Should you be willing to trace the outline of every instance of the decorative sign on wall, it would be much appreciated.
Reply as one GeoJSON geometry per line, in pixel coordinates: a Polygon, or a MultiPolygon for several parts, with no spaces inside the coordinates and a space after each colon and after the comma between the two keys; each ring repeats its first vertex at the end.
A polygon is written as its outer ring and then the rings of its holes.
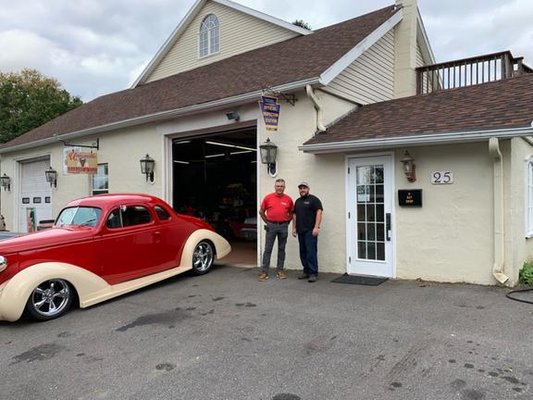
{"type": "Polygon", "coordinates": [[[449,184],[453,184],[454,180],[453,179],[453,172],[445,170],[446,171],[433,171],[431,175],[431,183],[436,185],[449,184]]]}
{"type": "Polygon", "coordinates": [[[271,131],[273,132],[277,131],[279,116],[280,108],[277,97],[262,96],[259,102],[261,111],[265,124],[267,131],[271,131]]]}
{"type": "Polygon", "coordinates": [[[83,150],[79,147],[64,147],[64,174],[95,174],[97,171],[97,156],[96,152],[83,150]]]}
{"type": "Polygon", "coordinates": [[[414,189],[412,190],[398,190],[398,198],[400,206],[405,206],[422,207],[422,189],[414,189]]]}

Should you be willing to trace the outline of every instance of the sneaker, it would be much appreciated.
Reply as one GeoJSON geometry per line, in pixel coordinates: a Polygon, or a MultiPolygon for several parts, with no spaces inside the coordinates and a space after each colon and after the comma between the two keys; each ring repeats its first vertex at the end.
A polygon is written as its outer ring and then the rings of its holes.
{"type": "Polygon", "coordinates": [[[309,275],[304,273],[303,273],[296,278],[300,280],[307,279],[309,278],[309,275]]]}
{"type": "Polygon", "coordinates": [[[285,275],[284,271],[277,271],[276,274],[277,278],[280,279],[287,279],[286,274],[285,275]]]}
{"type": "Polygon", "coordinates": [[[317,281],[317,276],[315,275],[310,275],[308,279],[309,280],[307,281],[312,283],[317,281]]]}
{"type": "Polygon", "coordinates": [[[263,282],[269,279],[269,277],[268,273],[264,272],[261,272],[258,277],[258,280],[261,282],[263,282]]]}

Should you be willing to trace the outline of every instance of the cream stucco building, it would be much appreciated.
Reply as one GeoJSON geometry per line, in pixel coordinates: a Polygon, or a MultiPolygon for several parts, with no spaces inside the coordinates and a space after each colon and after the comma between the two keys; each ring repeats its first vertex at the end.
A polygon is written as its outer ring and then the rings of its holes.
{"type": "MultiPolygon", "coordinates": [[[[483,81],[479,72],[462,79],[450,74],[468,73],[455,63],[436,64],[415,0],[398,1],[388,7],[313,32],[227,0],[198,0],[173,32],[131,88],[96,99],[0,147],[1,173],[11,178],[10,190],[1,190],[2,212],[9,230],[24,232],[34,229],[40,221],[53,219],[64,204],[73,198],[105,192],[146,192],[163,198],[179,211],[196,213],[210,221],[220,231],[239,240],[239,230],[257,214],[259,200],[272,190],[276,176],[286,179],[289,195],[298,196],[297,183],[305,179],[324,204],[324,218],[319,244],[320,271],[382,276],[393,278],[514,285],[523,262],[533,251],[533,126],[533,75],[527,66],[507,52],[460,61],[471,69],[486,69],[490,82],[483,81]],[[97,153],[96,175],[67,173],[65,164],[69,149],[97,153]],[[266,125],[258,101],[264,96],[277,99],[280,105],[277,129],[266,125]],[[257,150],[268,139],[277,146],[276,172],[266,170],[257,150]],[[147,155],[155,160],[154,180],[140,174],[139,161],[147,155]],[[414,162],[415,174],[407,178],[402,161],[408,154],[414,162]],[[57,182],[46,182],[44,170],[57,171],[57,182]]],[[[288,239],[286,268],[300,269],[297,241],[288,239]]],[[[261,257],[263,228],[258,227],[256,259],[261,257]]]]}

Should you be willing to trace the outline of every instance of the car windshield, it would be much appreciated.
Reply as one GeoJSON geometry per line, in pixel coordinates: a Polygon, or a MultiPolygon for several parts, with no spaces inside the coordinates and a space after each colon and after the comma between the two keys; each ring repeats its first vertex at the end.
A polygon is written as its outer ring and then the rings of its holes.
{"type": "Polygon", "coordinates": [[[101,214],[101,210],[99,208],[89,207],[70,207],[62,210],[60,214],[55,223],[55,226],[77,225],[93,227],[96,226],[101,214]]]}

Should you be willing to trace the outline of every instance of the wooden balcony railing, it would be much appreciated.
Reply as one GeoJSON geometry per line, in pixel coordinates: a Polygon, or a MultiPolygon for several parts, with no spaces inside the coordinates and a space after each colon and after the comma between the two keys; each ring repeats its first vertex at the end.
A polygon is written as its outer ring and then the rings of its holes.
{"type": "Polygon", "coordinates": [[[531,73],[533,70],[522,62],[524,57],[514,58],[510,52],[506,51],[487,55],[452,61],[417,68],[417,94],[426,94],[437,91],[451,89],[490,82],[508,78],[524,73],[531,73]]]}

